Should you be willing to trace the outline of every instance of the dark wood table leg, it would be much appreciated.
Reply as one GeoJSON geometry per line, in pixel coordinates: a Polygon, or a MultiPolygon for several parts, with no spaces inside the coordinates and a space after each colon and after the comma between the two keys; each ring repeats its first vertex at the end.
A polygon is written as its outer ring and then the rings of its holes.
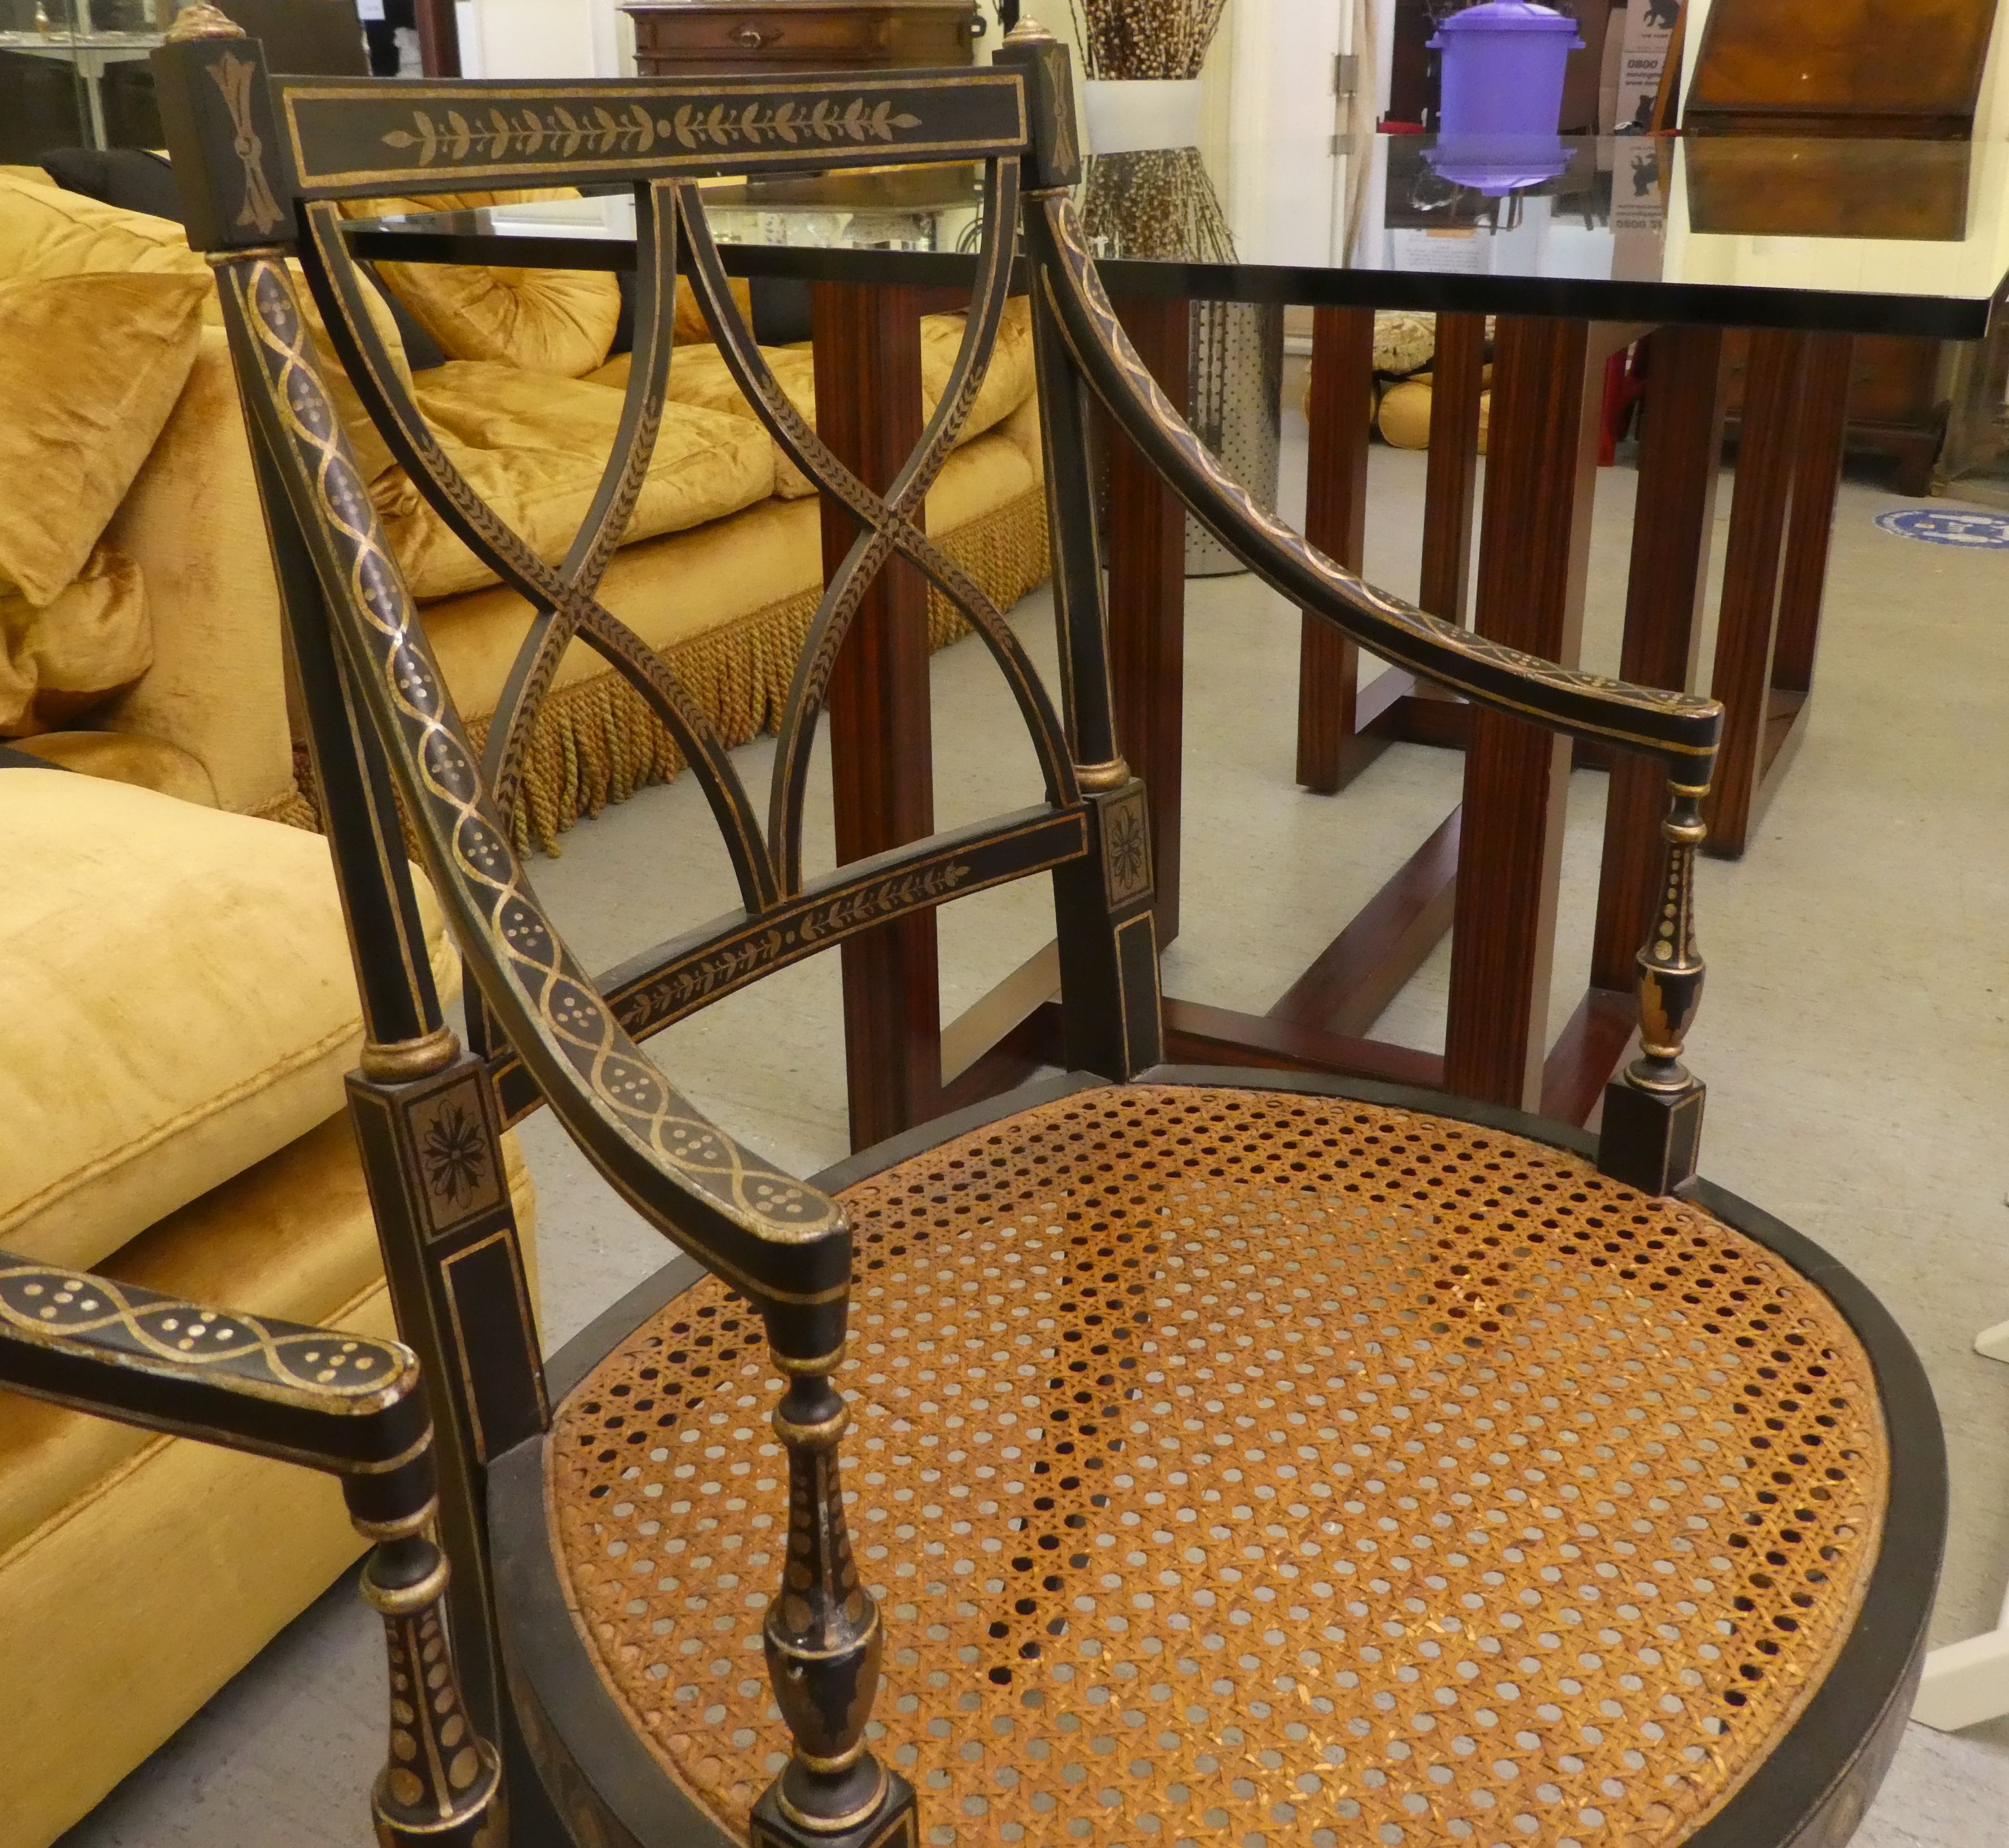
{"type": "Polygon", "coordinates": [[[1745,400],[1710,691],[1726,708],[1714,786],[1705,810],[1710,853],[1738,857],[1748,843],[1762,778],[1787,521],[1793,491],[1802,385],[1809,337],[1791,331],[1758,330],[1751,334],[1745,400]]]}
{"type": "Polygon", "coordinates": [[[415,11],[422,71],[427,77],[459,77],[462,72],[455,0],[419,0],[415,11]]]}
{"type": "MultiPolygon", "coordinates": [[[[898,559],[882,569],[863,602],[833,671],[828,708],[837,859],[845,864],[926,836],[934,830],[926,581],[898,559]]],[[[939,992],[935,919],[924,911],[848,939],[841,948],[852,1146],[867,1147],[936,1113],[941,1088],[939,992]]],[[[812,286],[818,433],[867,485],[883,492],[910,453],[923,429],[918,304],[912,289],[819,282],[812,286]]],[[[859,530],[827,497],[821,508],[825,574],[842,561],[859,530]]]]}
{"type": "MultiPolygon", "coordinates": [[[[1670,326],[1650,335],[1635,519],[1620,668],[1622,677],[1654,686],[1685,689],[1692,683],[1699,649],[1724,427],[1720,329],[1670,326]]],[[[1635,956],[1646,935],[1661,885],[1665,777],[1657,764],[1627,753],[1612,752],[1589,988],[1546,1062],[1541,1113],[1580,1123],[1594,1110],[1636,1024],[1635,956]]]]}
{"type": "MultiPolygon", "coordinates": [[[[1298,781],[1323,793],[1344,788],[1391,742],[1406,741],[1463,749],[1468,715],[1455,697],[1401,670],[1387,669],[1362,689],[1355,648],[1327,631],[1316,634],[1308,617],[1301,661],[1298,781]]],[[[1461,625],[1466,622],[1485,342],[1484,317],[1440,313],[1434,369],[1419,600],[1422,608],[1461,625]]],[[[1339,562],[1359,569],[1364,547],[1366,431],[1363,418],[1356,444],[1350,436],[1354,367],[1371,377],[1371,343],[1356,352],[1342,345],[1323,374],[1341,400],[1336,414],[1327,414],[1320,397],[1320,320],[1315,322],[1311,442],[1308,459],[1306,536],[1339,562]]],[[[1326,336],[1328,344],[1362,338],[1350,330],[1326,336]]],[[[1319,310],[1337,322],[1353,310],[1319,310]]]]}
{"type": "Polygon", "coordinates": [[[1782,573],[1770,686],[1776,691],[1810,694],[1828,559],[1845,438],[1854,339],[1848,335],[1822,334],[1808,336],[1801,393],[1801,413],[1791,492],[1791,511],[1782,573]]]}
{"type": "MultiPolygon", "coordinates": [[[[1474,711],[1467,755],[1445,1055],[1445,1086],[1455,1094],[1531,1110],[1540,1104],[1568,745],[1524,720],[1474,711]]],[[[1586,380],[1593,356],[1588,323],[1503,315],[1497,322],[1492,412],[1475,618],[1480,634],[1566,664],[1577,658],[1587,566],[1600,399],[1586,380]]]]}
{"type": "MultiPolygon", "coordinates": [[[[1724,409],[1721,385],[1722,331],[1703,327],[1667,327],[1650,336],[1620,676],[1644,685],[1685,690],[1694,680],[1720,466],[1724,409]]],[[[1665,776],[1658,765],[1628,753],[1613,754],[1591,976],[1592,986],[1629,994],[1636,977],[1635,958],[1646,938],[1660,889],[1665,776]]]]}
{"type": "MultiPolygon", "coordinates": [[[[1107,559],[1111,656],[1117,735],[1125,759],[1146,784],[1150,807],[1152,854],[1157,885],[1157,929],[1161,949],[1176,938],[1179,917],[1185,517],[1182,503],[1125,438],[1110,432],[1107,559]]],[[[1127,298],[1115,304],[1125,332],[1140,357],[1177,410],[1185,412],[1189,390],[1191,305],[1183,299],[1127,298]]]]}
{"type": "Polygon", "coordinates": [[[1485,324],[1483,316],[1440,313],[1434,360],[1419,601],[1423,609],[1462,626],[1466,622],[1484,363],[1485,324]]]}
{"type": "MultiPolygon", "coordinates": [[[[1315,309],[1310,382],[1305,537],[1335,562],[1358,573],[1363,566],[1369,419],[1372,413],[1374,315],[1371,309],[1315,309]]],[[[1331,626],[1307,613],[1302,619],[1295,779],[1316,793],[1336,793],[1384,748],[1387,740],[1355,736],[1359,649],[1331,626]]]]}

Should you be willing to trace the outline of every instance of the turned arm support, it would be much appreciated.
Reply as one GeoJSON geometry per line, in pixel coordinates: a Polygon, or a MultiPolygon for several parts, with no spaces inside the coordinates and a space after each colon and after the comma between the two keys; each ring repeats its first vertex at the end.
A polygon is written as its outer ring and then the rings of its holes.
{"type": "MultiPolygon", "coordinates": [[[[1603,1172],[1656,1196],[1682,1191],[1694,1182],[1704,1089],[1680,1062],[1683,1045],[1699,1004],[1704,967],[1694,942],[1694,857],[1705,833],[1699,809],[1711,777],[1724,716],[1717,701],[1683,691],[1664,691],[1582,672],[1493,643],[1382,592],[1329,559],[1249,498],[1178,416],[1132,348],[1097,278],[1062,176],[1028,197],[1026,229],[1037,321],[1123,430],[1199,519],[1270,587],[1375,653],[1454,689],[1476,704],[1576,738],[1653,757],[1665,766],[1670,793],[1660,899],[1638,960],[1641,1055],[1607,1087],[1599,1158],[1603,1172]]],[[[1092,572],[1082,592],[1099,599],[1101,585],[1092,572]]]]}
{"type": "Polygon", "coordinates": [[[385,1621],[391,1686],[390,1757],[372,1797],[379,1839],[397,1848],[477,1848],[498,1793],[500,1768],[494,1748],[475,1733],[462,1708],[442,1607],[449,1566],[428,1534],[434,1507],[430,1426],[415,1357],[397,1342],[232,1312],[0,1251],[0,1386],[95,1416],[314,1468],[339,1477],[353,1524],[375,1547],[363,1571],[362,1591],[385,1621]]]}

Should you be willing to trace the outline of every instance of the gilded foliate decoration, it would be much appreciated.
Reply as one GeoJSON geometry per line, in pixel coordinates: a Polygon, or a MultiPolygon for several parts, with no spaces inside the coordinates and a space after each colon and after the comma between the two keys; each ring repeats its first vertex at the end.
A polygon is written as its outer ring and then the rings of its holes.
{"type": "Polygon", "coordinates": [[[501,1203],[505,1184],[484,1120],[477,1079],[471,1076],[412,1105],[407,1126],[423,1179],[428,1218],[434,1235],[444,1233],[501,1203]]]}
{"type": "Polygon", "coordinates": [[[259,70],[254,61],[225,51],[207,68],[220,91],[230,117],[234,135],[233,147],[243,170],[243,198],[236,220],[239,225],[268,235],[280,225],[283,218],[266,170],[266,150],[254,124],[254,98],[259,70]]]}
{"type": "Polygon", "coordinates": [[[422,81],[386,90],[313,82],[285,85],[279,98],[296,168],[306,188],[356,186],[423,173],[465,179],[512,174],[536,183],[526,170],[632,163],[638,172],[706,168],[730,161],[811,166],[821,157],[850,165],[876,154],[973,158],[1022,151],[1027,140],[1022,90],[1015,76],[975,69],[951,80],[859,79],[842,75],[771,82],[432,84],[422,81]]]}
{"type": "Polygon", "coordinates": [[[641,101],[629,105],[618,117],[602,105],[522,110],[512,117],[494,108],[472,119],[447,108],[438,122],[427,109],[413,109],[409,126],[392,129],[380,137],[385,147],[413,154],[420,166],[535,158],[572,158],[582,154],[647,154],[661,141],[689,150],[782,144],[806,147],[842,142],[891,144],[921,122],[888,99],[854,97],[847,102],[827,98],[809,103],[727,102],[679,105],[671,114],[657,117],[641,101]]]}
{"type": "Polygon", "coordinates": [[[1153,885],[1145,786],[1137,782],[1101,804],[1101,825],[1105,889],[1111,904],[1118,906],[1150,893],[1153,885]]]}

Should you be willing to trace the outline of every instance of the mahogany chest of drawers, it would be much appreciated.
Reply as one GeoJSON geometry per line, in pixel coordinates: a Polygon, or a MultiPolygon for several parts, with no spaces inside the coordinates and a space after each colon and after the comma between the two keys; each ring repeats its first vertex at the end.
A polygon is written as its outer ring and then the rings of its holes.
{"type": "Polygon", "coordinates": [[[973,62],[974,41],[984,24],[973,0],[638,0],[620,9],[634,20],[639,72],[650,76],[955,66],[973,62]]]}

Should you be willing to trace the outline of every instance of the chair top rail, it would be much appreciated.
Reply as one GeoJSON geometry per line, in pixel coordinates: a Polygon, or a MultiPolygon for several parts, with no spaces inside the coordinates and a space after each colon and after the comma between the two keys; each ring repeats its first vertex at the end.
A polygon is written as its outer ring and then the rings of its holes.
{"type": "Polygon", "coordinates": [[[1022,86],[1015,72],[966,67],[884,73],[527,82],[274,78],[271,96],[294,196],[308,200],[383,193],[547,186],[882,165],[976,161],[1023,152],[1029,138],[1022,86]]]}
{"type": "Polygon", "coordinates": [[[1161,392],[1127,339],[1095,271],[1072,201],[1051,191],[1033,202],[1035,284],[1054,314],[1076,365],[1117,421],[1201,521],[1273,589],[1325,618],[1374,653],[1457,690],[1478,704],[1586,740],[1601,741],[1661,759],[1677,785],[1698,789],[1710,783],[1723,718],[1720,704],[1700,695],[1649,688],[1564,667],[1486,640],[1380,591],[1319,552],[1288,527],[1258,507],[1201,444],[1161,392]]]}

